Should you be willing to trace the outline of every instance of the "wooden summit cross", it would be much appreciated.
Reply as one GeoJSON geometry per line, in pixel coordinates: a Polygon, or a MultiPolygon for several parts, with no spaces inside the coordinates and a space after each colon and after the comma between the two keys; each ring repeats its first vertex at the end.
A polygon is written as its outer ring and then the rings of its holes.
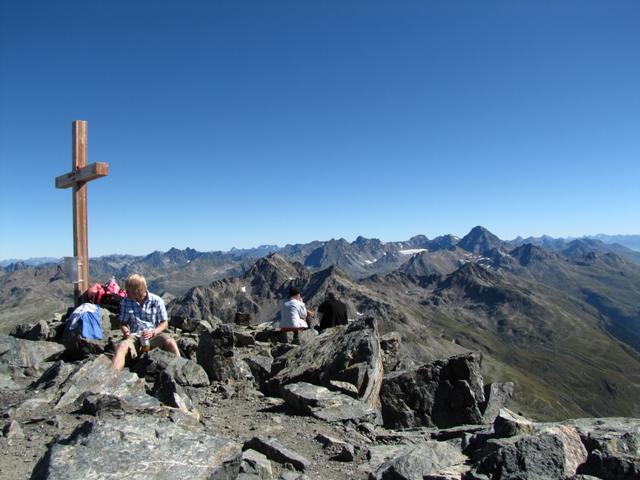
{"type": "Polygon", "coordinates": [[[71,172],[55,178],[55,188],[66,188],[73,187],[73,222],[74,256],[77,261],[78,278],[74,283],[74,298],[76,306],[79,304],[81,295],[89,288],[88,228],[87,223],[87,182],[108,175],[109,163],[98,162],[87,165],[87,121],[77,120],[72,123],[72,167],[71,172]]]}

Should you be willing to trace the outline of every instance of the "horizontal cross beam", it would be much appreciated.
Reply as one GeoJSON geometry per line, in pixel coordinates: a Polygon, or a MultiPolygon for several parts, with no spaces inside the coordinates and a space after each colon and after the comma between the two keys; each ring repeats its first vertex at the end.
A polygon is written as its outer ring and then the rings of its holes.
{"type": "Polygon", "coordinates": [[[108,175],[109,164],[104,162],[96,162],[77,170],[60,176],[55,179],[55,187],[64,189],[71,187],[80,182],[85,182],[108,175]]]}

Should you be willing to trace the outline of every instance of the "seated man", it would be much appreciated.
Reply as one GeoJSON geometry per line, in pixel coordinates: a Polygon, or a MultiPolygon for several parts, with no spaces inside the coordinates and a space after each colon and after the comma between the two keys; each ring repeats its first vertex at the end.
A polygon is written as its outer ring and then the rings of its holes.
{"type": "Polygon", "coordinates": [[[137,349],[148,340],[149,348],[158,347],[180,356],[179,350],[175,341],[167,335],[162,333],[168,326],[168,317],[164,301],[158,296],[147,291],[146,279],[140,274],[131,274],[125,282],[125,289],[128,296],[121,301],[119,318],[124,339],[117,345],[112,364],[115,369],[121,370],[124,366],[127,353],[130,352],[132,358],[137,358],[137,349]]]}
{"type": "Polygon", "coordinates": [[[326,292],[325,300],[318,308],[318,312],[321,316],[320,324],[318,330],[322,331],[326,329],[340,325],[345,325],[348,323],[347,308],[344,303],[337,299],[335,293],[331,291],[326,292]]]}

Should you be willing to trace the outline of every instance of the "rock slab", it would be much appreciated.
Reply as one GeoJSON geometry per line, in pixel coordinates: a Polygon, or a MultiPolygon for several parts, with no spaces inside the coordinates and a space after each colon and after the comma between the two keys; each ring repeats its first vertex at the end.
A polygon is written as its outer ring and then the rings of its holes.
{"type": "Polygon", "coordinates": [[[352,421],[357,422],[376,422],[377,412],[365,403],[338,392],[304,382],[297,383],[283,386],[281,390],[281,395],[284,400],[295,409],[303,413],[307,413],[327,422],[352,421]]]}
{"type": "Polygon", "coordinates": [[[121,420],[103,419],[82,425],[66,441],[53,444],[47,456],[39,463],[33,477],[51,480],[75,478],[109,479],[118,478],[137,480],[149,479],[166,480],[187,479],[191,480],[204,479],[232,480],[236,478],[239,472],[242,455],[239,445],[225,438],[184,430],[165,418],[158,419],[145,416],[129,416],[121,420]]]}

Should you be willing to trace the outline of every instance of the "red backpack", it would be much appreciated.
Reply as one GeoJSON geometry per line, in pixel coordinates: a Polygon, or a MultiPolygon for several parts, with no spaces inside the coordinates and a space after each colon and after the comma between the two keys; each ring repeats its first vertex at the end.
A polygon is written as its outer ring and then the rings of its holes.
{"type": "Polygon", "coordinates": [[[88,298],[90,302],[96,304],[100,304],[101,300],[105,293],[105,289],[102,285],[98,283],[94,283],[87,291],[88,298]]]}

